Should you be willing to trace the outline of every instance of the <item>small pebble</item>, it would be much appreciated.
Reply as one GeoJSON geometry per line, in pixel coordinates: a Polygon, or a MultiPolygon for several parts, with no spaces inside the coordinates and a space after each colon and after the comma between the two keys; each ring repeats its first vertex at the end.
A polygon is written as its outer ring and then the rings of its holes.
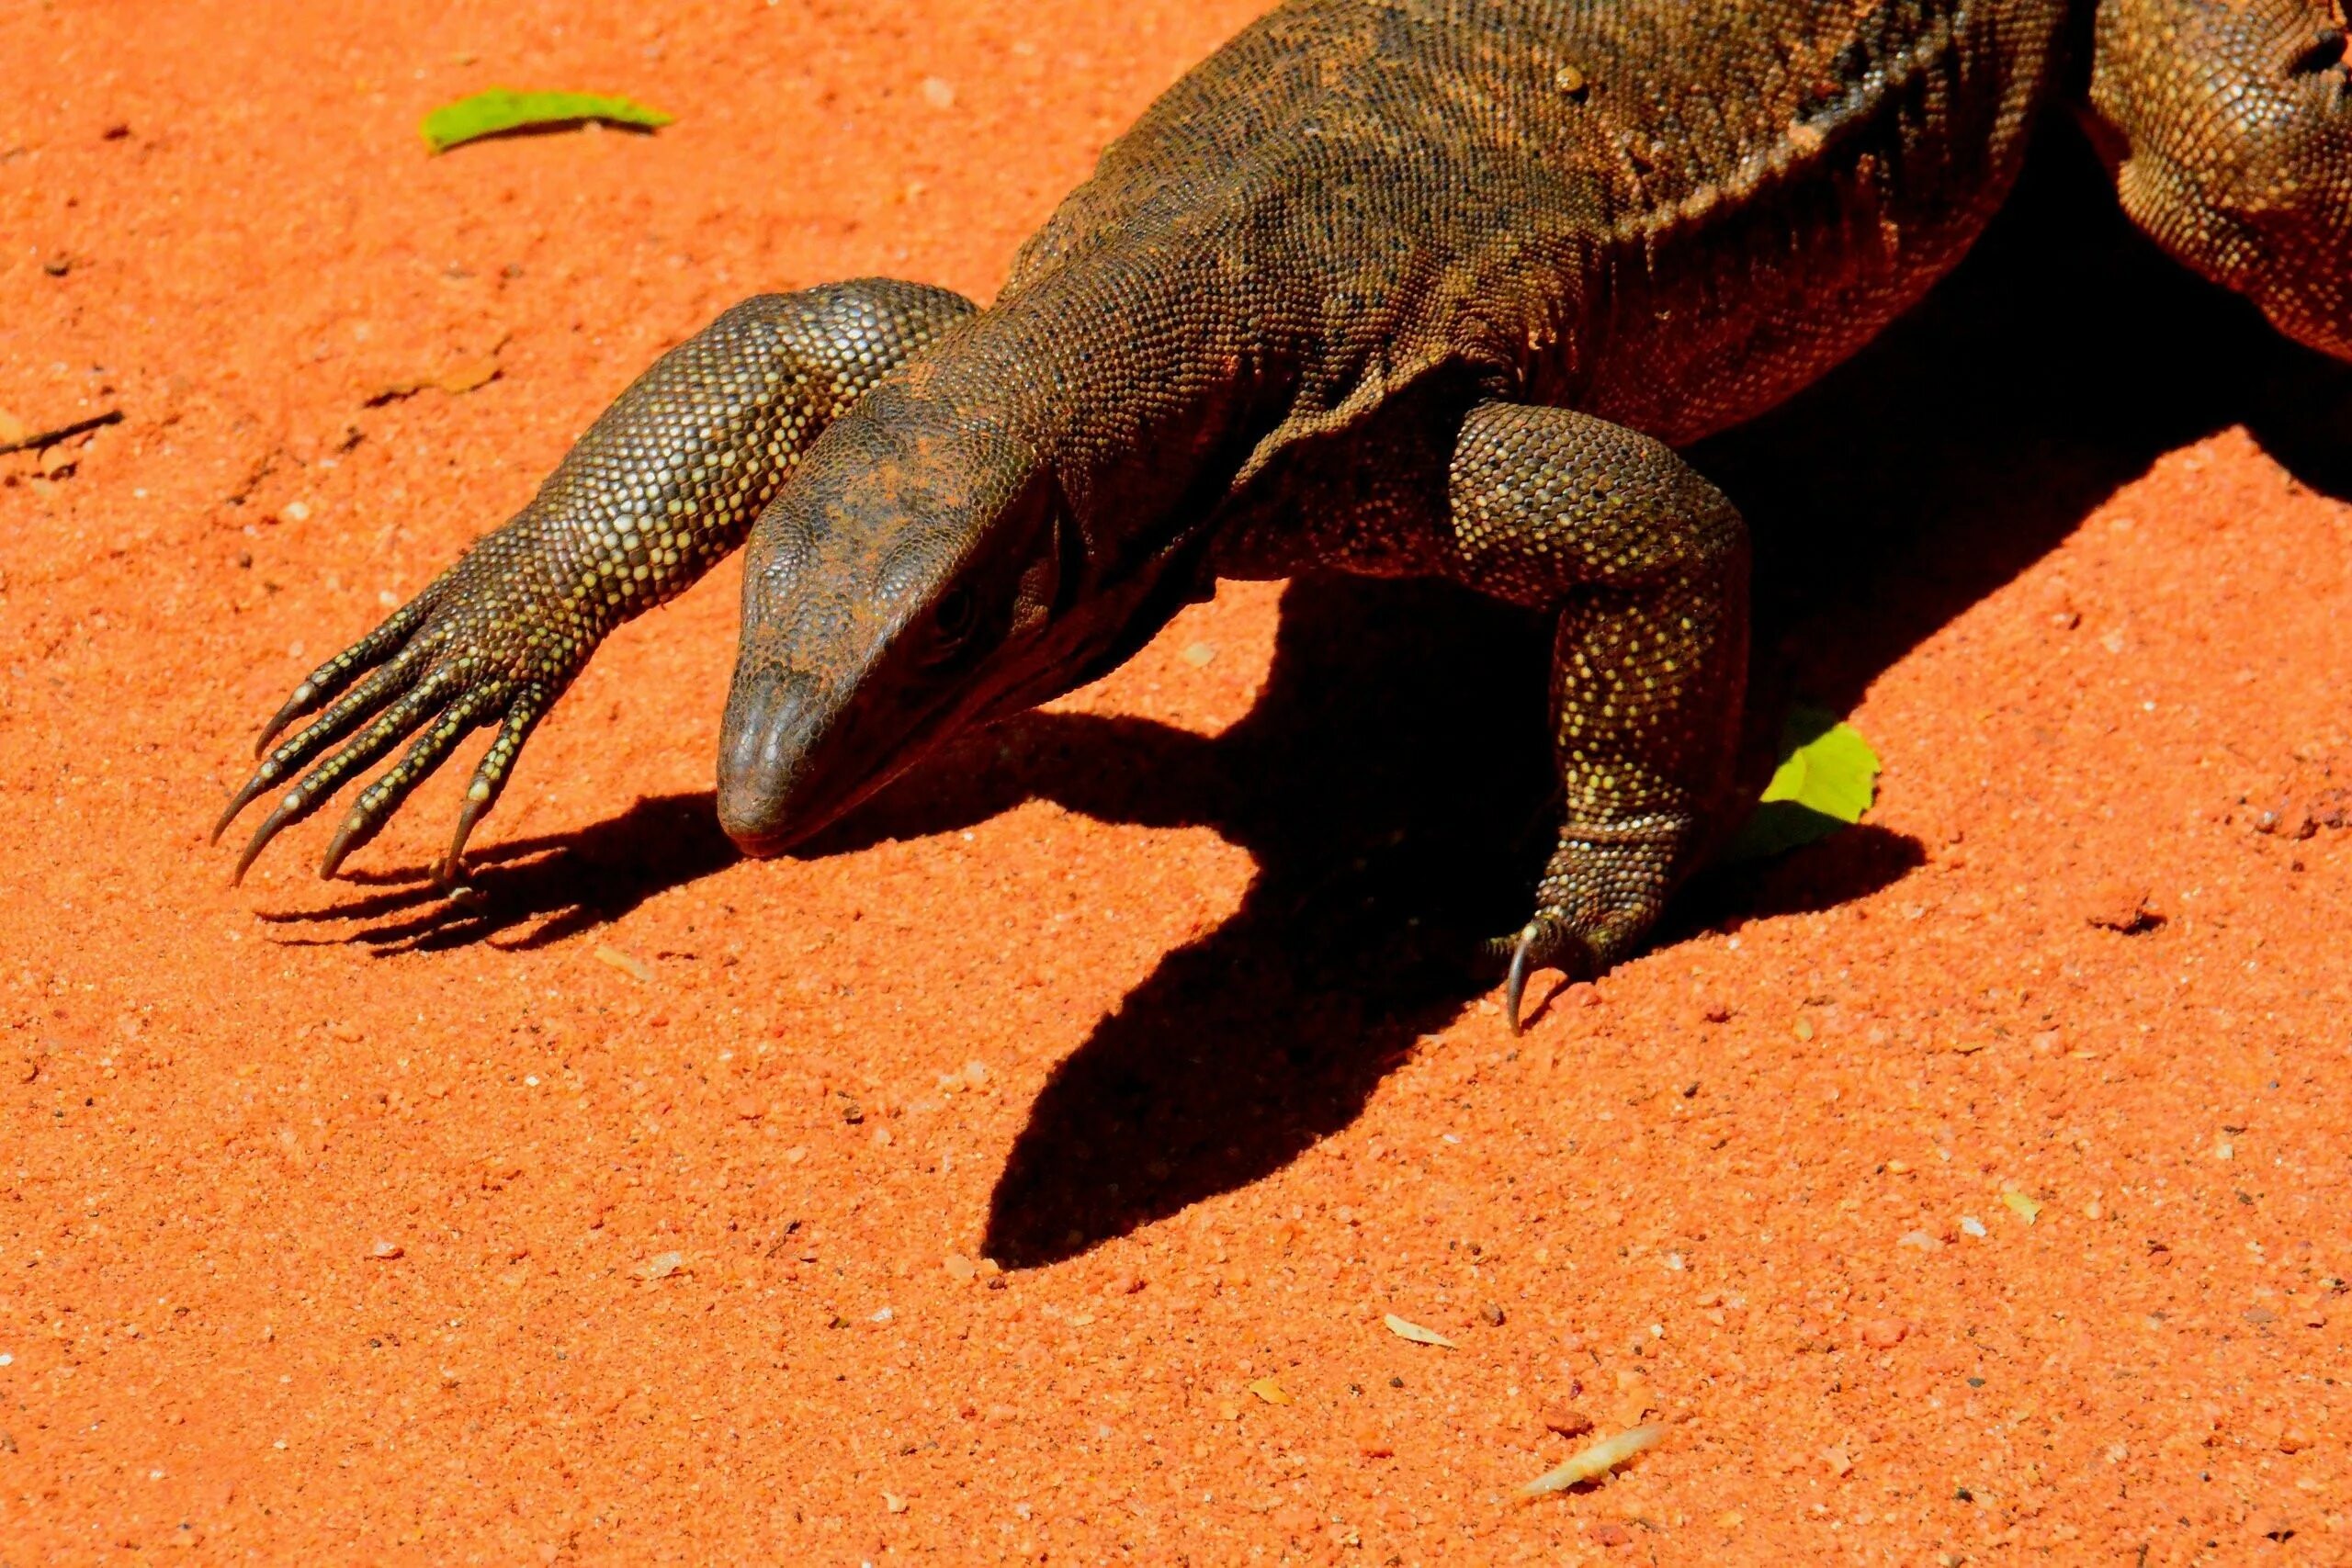
{"type": "Polygon", "coordinates": [[[2092,926],[2123,934],[2137,934],[2163,924],[2166,917],[2152,902],[2151,892],[2145,883],[2124,878],[2112,878],[2101,884],[2084,906],[2085,919],[2092,926]]]}
{"type": "Polygon", "coordinates": [[[1907,1337],[1910,1326],[1905,1320],[1894,1317],[1879,1317],[1866,1322],[1861,1328],[1861,1337],[1865,1345],[1874,1348],[1891,1348],[1899,1344],[1907,1337]]]}
{"type": "Polygon", "coordinates": [[[1590,1432],[1595,1425],[1592,1418],[1581,1410],[1562,1401],[1553,1401],[1544,1405],[1540,1416],[1543,1425],[1550,1431],[1564,1438],[1573,1438],[1590,1432]]]}
{"type": "Polygon", "coordinates": [[[978,1273],[978,1267],[968,1258],[959,1254],[950,1254],[944,1259],[944,1268],[950,1276],[959,1280],[971,1280],[978,1273]]]}
{"type": "Polygon", "coordinates": [[[1973,1215],[1962,1215],[1959,1227],[1971,1237],[1984,1238],[1989,1234],[1980,1219],[1973,1215]]]}
{"type": "Polygon", "coordinates": [[[1498,1304],[1490,1302],[1482,1304],[1479,1309],[1479,1315],[1489,1326],[1499,1327],[1506,1323],[1506,1314],[1498,1304]]]}
{"type": "Polygon", "coordinates": [[[403,1256],[403,1247],[399,1244],[387,1240],[378,1239],[370,1247],[368,1256],[375,1260],[388,1261],[399,1258],[403,1256]]]}

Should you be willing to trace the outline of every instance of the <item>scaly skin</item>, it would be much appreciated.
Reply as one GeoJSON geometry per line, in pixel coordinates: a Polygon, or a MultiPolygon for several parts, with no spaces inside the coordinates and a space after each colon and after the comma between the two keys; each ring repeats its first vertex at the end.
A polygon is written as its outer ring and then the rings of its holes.
{"type": "Polygon", "coordinates": [[[805,840],[951,734],[1037,703],[1116,665],[1216,578],[1323,569],[1441,576],[1558,615],[1552,687],[1565,818],[1529,924],[1503,942],[1511,1021],[1532,965],[1596,972],[1627,954],[1735,812],[1726,788],[1745,671],[1747,542],[1737,514],[1672,448],[1764,411],[1854,351],[1953,265],[2004,197],[2071,38],[2088,43],[2089,119],[2114,165],[2126,210],[2186,263],[2254,297],[2283,330],[2329,353],[2352,353],[2352,182],[2341,15],[2326,0],[1290,0],[1164,95],[1023,250],[997,304],[949,329],[962,302],[900,285],[868,378],[836,383],[831,400],[759,404],[744,389],[836,348],[748,344],[732,315],[664,360],[584,438],[538,500],[358,647],[312,675],[281,720],[350,690],[267,761],[229,815],[365,722],[359,736],[291,787],[246,854],[413,729],[424,739],[366,792],[327,855],[330,873],[473,725],[503,721],[461,820],[458,843],[497,791],[526,733],[612,625],[683,586],[752,527],[741,642],[718,761],[721,823],[754,854],[805,840]],[[614,525],[630,484],[678,486],[718,475],[728,502],[649,557],[614,525]]]}
{"type": "Polygon", "coordinates": [[[2250,297],[2280,332],[2338,357],[2352,358],[2352,76],[2345,69],[2346,37],[2343,0],[2111,0],[2098,9],[2090,102],[2126,212],[2167,252],[2206,277],[2250,297]]]}

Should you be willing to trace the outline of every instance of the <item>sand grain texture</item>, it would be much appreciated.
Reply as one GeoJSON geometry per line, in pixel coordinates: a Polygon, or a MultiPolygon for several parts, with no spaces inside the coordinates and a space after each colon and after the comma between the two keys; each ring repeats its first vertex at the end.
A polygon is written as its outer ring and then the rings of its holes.
{"type": "Polygon", "coordinates": [[[1870,823],[1787,861],[1694,889],[1656,949],[1593,987],[1555,990],[1515,1042],[1491,1003],[1415,991],[1380,956],[1410,915],[1504,928],[1532,878],[1511,832],[1543,796],[1539,671],[1525,628],[1410,586],[1229,586],[1106,682],[952,753],[809,859],[739,863],[711,820],[712,751],[734,633],[731,570],[617,637],[535,740],[480,844],[479,905],[448,910],[418,892],[467,773],[452,768],[334,885],[310,874],[325,829],[292,832],[237,892],[201,836],[283,693],[524,499],[573,435],[659,351],[754,289],[898,271],[981,294],[1106,138],[1251,12],[1248,4],[411,7],[125,2],[0,11],[0,406],[32,431],[122,408],[125,421],[0,469],[0,1552],[7,1562],[2186,1562],[2339,1561],[2346,1554],[2347,1056],[2352,515],[2326,472],[2343,387],[2101,220],[2064,157],[1920,321],[1768,425],[1702,454],[1766,535],[1758,708],[1801,695],[1848,711],[1887,763],[1870,823]],[[423,111],[497,82],[630,94],[680,117],[653,138],[603,130],[421,152],[423,111]],[[1673,1433],[1600,1487],[1513,1507],[1510,1491],[1567,1456],[1559,1411],[1673,1433]],[[1440,1350],[1387,1333],[1391,1312],[1456,1341],[1440,1350]]]}

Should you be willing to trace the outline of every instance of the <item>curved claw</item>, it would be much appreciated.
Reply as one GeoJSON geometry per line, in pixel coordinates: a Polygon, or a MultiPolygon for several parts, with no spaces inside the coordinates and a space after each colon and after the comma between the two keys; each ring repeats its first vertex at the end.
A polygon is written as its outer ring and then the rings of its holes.
{"type": "Polygon", "coordinates": [[[491,804],[491,796],[483,792],[478,780],[469,789],[466,802],[459,814],[448,852],[435,873],[435,884],[445,894],[453,893],[461,886],[463,877],[463,854],[471,832],[491,804]]]}
{"type": "Polygon", "coordinates": [[[218,845],[227,828],[254,798],[266,790],[274,782],[271,778],[257,774],[248,780],[232,799],[210,830],[209,843],[218,845]]]}
{"type": "Polygon", "coordinates": [[[1514,946],[1505,986],[1504,1009],[1507,1024],[1513,1037],[1523,1032],[1520,1012],[1534,945],[1540,931],[1540,922],[1531,921],[1519,934],[1514,946]]]}
{"type": "Polygon", "coordinates": [[[254,742],[254,754],[256,759],[265,756],[271,743],[293,719],[311,710],[322,695],[316,682],[307,679],[297,686],[288,699],[266,722],[254,742]]]}
{"type": "Polygon", "coordinates": [[[273,740],[289,723],[343,692],[362,675],[378,669],[401,650],[412,634],[421,626],[438,596],[446,573],[362,638],[312,671],[265,725],[254,746],[256,759],[264,755],[273,740]]]}
{"type": "Polygon", "coordinates": [[[301,815],[304,798],[298,788],[293,791],[258,824],[232,873],[231,886],[240,886],[243,876],[275,836],[284,828],[301,815]]]}
{"type": "MultiPolygon", "coordinates": [[[[292,784],[277,806],[262,820],[231,875],[234,886],[271,839],[286,826],[308,817],[355,773],[369,765],[386,750],[424,724],[450,699],[450,688],[458,683],[458,676],[446,672],[427,680],[377,716],[364,730],[292,784]]],[[[274,772],[267,763],[256,779],[274,772]]],[[[288,747],[299,746],[304,738],[300,737],[288,747]]],[[[326,721],[311,726],[315,731],[326,721]]]]}
{"type": "Polygon", "coordinates": [[[477,767],[459,814],[448,852],[436,873],[436,882],[446,892],[458,889],[462,874],[464,851],[472,830],[502,795],[516,756],[553,700],[546,691],[536,688],[526,693],[508,714],[477,767]]]}
{"type": "MultiPolygon", "coordinates": [[[[258,795],[271,789],[401,697],[417,681],[420,663],[415,655],[404,653],[369,673],[367,678],[340,696],[303,729],[264,757],[249,780],[233,797],[212,830],[211,840],[216,844],[228,825],[258,795]]],[[[297,691],[311,691],[312,703],[324,700],[315,677],[297,691]]]]}
{"type": "Polygon", "coordinates": [[[322,880],[332,879],[348,855],[374,839],[418,785],[439,767],[462,739],[481,722],[479,716],[496,703],[495,692],[462,695],[438,716],[397,763],[364,788],[329,844],[318,871],[322,880]]]}

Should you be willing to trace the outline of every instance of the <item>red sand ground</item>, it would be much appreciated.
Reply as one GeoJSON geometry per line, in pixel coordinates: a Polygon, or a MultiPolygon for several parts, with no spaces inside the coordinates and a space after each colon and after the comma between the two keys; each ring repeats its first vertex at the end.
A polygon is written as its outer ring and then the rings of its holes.
{"type": "MultiPolygon", "coordinates": [[[[1286,915],[1219,936],[1311,811],[1249,841],[1130,780],[1123,810],[1066,808],[1110,764],[1054,737],[1234,737],[1268,676],[1280,591],[1231,587],[1023,744],[1023,784],[826,857],[741,863],[709,827],[708,778],[734,622],[732,572],[616,637],[541,733],[482,842],[488,916],[446,925],[406,880],[442,842],[462,770],[432,786],[345,884],[311,878],[322,830],[296,832],[239,892],[202,838],[264,716],[302,671],[520,503],[576,432],[657,352],[752,289],[893,270],[988,294],[1014,245],[1150,96],[1250,14],[1252,2],[969,8],[935,1],[369,9],[178,1],[0,13],[0,403],[36,428],[119,405],[126,422],[51,456],[1,458],[0,990],[0,1559],[84,1563],[156,1552],[288,1562],[946,1561],[2185,1562],[2347,1559],[2347,991],[2345,692],[2352,689],[2352,509],[2301,485],[2231,416],[2086,441],[2127,457],[2070,491],[2009,477],[2083,469],[2023,438],[1885,496],[1930,518],[2055,507],[2045,535],[1917,621],[1863,620],[1876,652],[1840,676],[1888,764],[1876,826],[1707,897],[1653,953],[1551,1004],[1515,1045],[1490,1001],[1359,1019],[1347,985],[1251,980],[1286,915]],[[422,111],[493,83],[630,91],[679,114],[659,137],[581,133],[422,154],[422,111]],[[1570,1450],[1540,1418],[1552,1405],[1673,1429],[1609,1485],[1522,1507],[1505,1494],[1570,1450]],[[1179,1123],[1099,1077],[1156,1070],[1144,1049],[1191,1062],[1179,1123]],[[979,1258],[994,1204],[1046,1233],[1002,1273],[979,1258]],[[493,355],[495,381],[368,407],[373,393],[493,355]],[[1390,1311],[1453,1336],[1452,1352],[1391,1337],[1390,1311]]],[[[1746,457],[1870,455],[1821,418],[1746,457]]]]}

